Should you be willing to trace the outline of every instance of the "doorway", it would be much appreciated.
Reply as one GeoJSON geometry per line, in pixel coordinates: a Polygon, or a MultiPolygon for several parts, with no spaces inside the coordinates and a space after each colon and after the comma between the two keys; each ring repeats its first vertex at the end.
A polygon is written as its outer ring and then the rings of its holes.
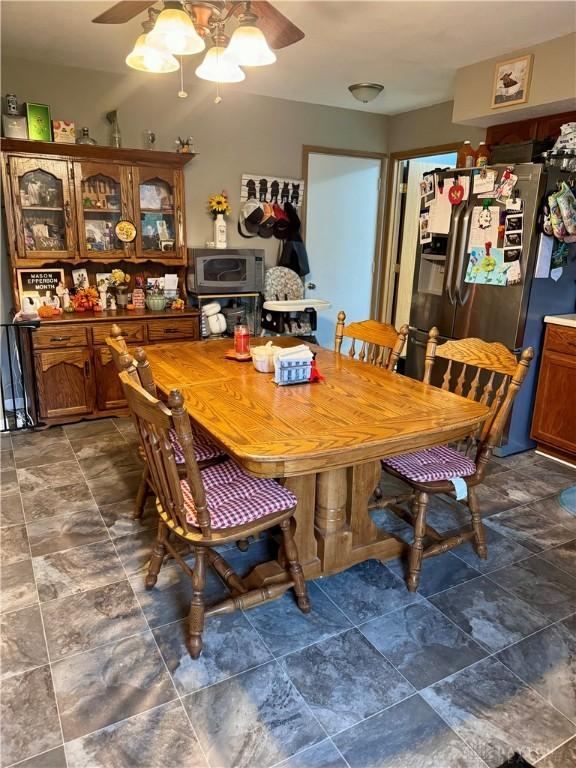
{"type": "Polygon", "coordinates": [[[374,316],[379,303],[378,291],[382,245],[383,197],[382,190],[386,158],[384,155],[310,147],[304,147],[303,172],[305,183],[305,237],[311,271],[306,280],[306,297],[328,299],[332,308],[318,313],[317,341],[322,346],[333,348],[337,315],[340,310],[346,311],[347,322],[364,320],[374,316]]]}
{"type": "Polygon", "coordinates": [[[421,204],[419,184],[423,173],[438,168],[452,168],[456,167],[458,145],[444,145],[439,147],[395,153],[391,155],[388,179],[388,202],[387,209],[385,286],[382,292],[381,320],[392,323],[397,328],[410,321],[410,309],[413,290],[414,270],[418,243],[419,227],[419,216],[421,204]]]}

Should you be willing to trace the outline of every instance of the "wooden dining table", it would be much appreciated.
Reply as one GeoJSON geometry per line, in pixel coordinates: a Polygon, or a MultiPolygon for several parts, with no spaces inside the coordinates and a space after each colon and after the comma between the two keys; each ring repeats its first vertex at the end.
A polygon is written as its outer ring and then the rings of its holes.
{"type": "MultiPolygon", "coordinates": [[[[279,478],[298,498],[295,537],[306,578],[313,578],[341,571],[370,558],[385,560],[398,556],[406,545],[397,537],[375,526],[367,506],[380,480],[382,458],[464,438],[476,430],[488,414],[487,406],[393,372],[311,345],[324,381],[280,387],[273,382],[273,375],[256,371],[250,362],[239,362],[225,357],[232,344],[229,339],[198,342],[154,345],[146,349],[157,386],[164,397],[173,389],[181,390],[190,418],[247,471],[257,476],[279,478]]],[[[255,567],[248,580],[251,587],[271,582],[284,575],[284,570],[276,560],[255,567]]],[[[288,347],[296,342],[291,338],[275,338],[273,343],[288,347]]]]}

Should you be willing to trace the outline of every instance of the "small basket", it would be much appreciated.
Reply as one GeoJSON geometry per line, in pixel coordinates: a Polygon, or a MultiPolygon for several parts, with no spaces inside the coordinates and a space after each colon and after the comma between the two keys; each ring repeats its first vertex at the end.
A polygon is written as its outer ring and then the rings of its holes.
{"type": "Polygon", "coordinates": [[[233,334],[235,326],[238,324],[245,324],[245,317],[246,313],[244,307],[232,307],[228,308],[223,308],[222,311],[226,320],[227,332],[233,334]]]}

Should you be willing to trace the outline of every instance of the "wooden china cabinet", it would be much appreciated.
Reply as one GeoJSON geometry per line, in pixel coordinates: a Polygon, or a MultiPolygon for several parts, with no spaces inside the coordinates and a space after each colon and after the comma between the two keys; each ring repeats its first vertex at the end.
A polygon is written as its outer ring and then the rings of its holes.
{"type": "MultiPolygon", "coordinates": [[[[11,259],[14,302],[19,310],[18,268],[63,268],[68,288],[73,287],[71,270],[85,266],[91,284],[95,284],[95,275],[118,266],[132,276],[158,277],[167,272],[178,273],[180,290],[185,291],[186,240],[183,168],[194,155],[83,145],[73,145],[2,139],[1,148],[5,240],[11,259]],[[136,224],[137,236],[132,243],[122,243],[115,234],[115,225],[123,218],[136,224]]],[[[126,413],[125,404],[116,371],[104,342],[113,321],[120,324],[130,345],[199,339],[199,316],[197,310],[151,312],[147,309],[134,311],[119,310],[100,313],[65,314],[55,319],[44,320],[32,336],[38,411],[42,420],[49,424],[126,413]]]]}

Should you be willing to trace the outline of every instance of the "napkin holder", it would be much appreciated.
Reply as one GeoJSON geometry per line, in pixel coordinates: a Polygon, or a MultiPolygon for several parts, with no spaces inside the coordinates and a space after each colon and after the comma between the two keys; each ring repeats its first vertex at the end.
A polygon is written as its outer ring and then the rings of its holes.
{"type": "Polygon", "coordinates": [[[275,373],[274,380],[276,384],[281,386],[286,385],[308,383],[310,379],[312,368],[313,354],[309,348],[305,345],[298,345],[300,346],[284,349],[275,355],[274,364],[275,373]]]}

